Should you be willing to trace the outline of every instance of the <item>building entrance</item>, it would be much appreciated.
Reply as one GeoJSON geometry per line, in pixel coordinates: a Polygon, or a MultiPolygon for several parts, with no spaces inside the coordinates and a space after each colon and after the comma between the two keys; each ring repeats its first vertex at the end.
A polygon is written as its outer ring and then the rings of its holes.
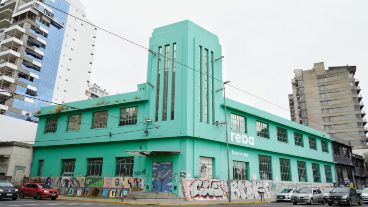
{"type": "Polygon", "coordinates": [[[152,168],[152,190],[155,192],[172,192],[172,181],[173,163],[171,162],[154,162],[152,168]]]}

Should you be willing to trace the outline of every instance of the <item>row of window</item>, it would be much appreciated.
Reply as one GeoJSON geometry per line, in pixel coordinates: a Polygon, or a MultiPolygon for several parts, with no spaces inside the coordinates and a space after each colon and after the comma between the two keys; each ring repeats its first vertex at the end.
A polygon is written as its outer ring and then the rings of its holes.
{"type": "MultiPolygon", "coordinates": [[[[119,177],[123,177],[127,176],[129,177],[133,176],[133,172],[134,158],[132,157],[116,157],[115,160],[115,176],[119,177]]],[[[102,172],[103,158],[88,158],[87,161],[87,169],[86,176],[101,176],[102,172]]],[[[76,159],[61,159],[62,163],[60,175],[63,176],[63,175],[72,176],[74,175],[74,172],[76,159]]],[[[42,173],[44,164],[44,160],[39,160],[38,172],[37,173],[38,176],[42,176],[42,173]]]]}
{"type": "MultiPolygon", "coordinates": [[[[132,125],[138,124],[137,123],[138,111],[138,107],[130,107],[126,108],[121,108],[120,113],[120,115],[119,126],[132,125]]],[[[106,110],[102,111],[94,112],[92,118],[92,127],[90,128],[106,128],[107,126],[108,116],[108,112],[109,111],[106,110]]],[[[74,115],[70,115],[68,116],[67,125],[67,131],[79,131],[82,123],[81,122],[82,114],[76,114],[74,115]]],[[[58,121],[58,117],[51,117],[46,119],[45,129],[44,132],[47,133],[55,133],[57,130],[58,121]]]]}
{"type": "MultiPolygon", "coordinates": [[[[231,114],[231,130],[236,132],[243,133],[247,133],[247,122],[246,117],[234,114],[231,114]]],[[[269,133],[269,125],[266,123],[258,121],[256,121],[256,128],[257,136],[260,137],[266,138],[270,138],[269,133]]],[[[277,137],[278,141],[287,143],[288,141],[288,136],[287,129],[281,127],[277,127],[277,137]]],[[[295,145],[299,146],[304,147],[303,135],[300,133],[294,132],[294,135],[295,145]]],[[[312,149],[317,150],[317,143],[316,138],[312,137],[308,137],[309,139],[309,147],[312,149]]],[[[323,152],[329,152],[328,149],[328,145],[327,141],[323,140],[321,140],[321,147],[323,152]]]]}

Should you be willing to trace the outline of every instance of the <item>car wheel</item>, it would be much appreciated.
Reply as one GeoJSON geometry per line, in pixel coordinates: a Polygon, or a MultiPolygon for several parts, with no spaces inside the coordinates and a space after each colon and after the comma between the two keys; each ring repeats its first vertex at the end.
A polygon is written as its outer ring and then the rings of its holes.
{"type": "Polygon", "coordinates": [[[351,206],[352,204],[351,198],[350,200],[349,198],[347,205],[347,206],[351,206]]]}
{"type": "Polygon", "coordinates": [[[357,204],[360,205],[362,205],[362,199],[359,199],[357,204]]]}
{"type": "Polygon", "coordinates": [[[332,206],[332,203],[328,203],[329,206],[332,206]]]}
{"type": "Polygon", "coordinates": [[[19,192],[19,198],[23,199],[24,198],[24,194],[21,190],[21,192],[19,192]]]}
{"type": "Polygon", "coordinates": [[[56,200],[57,197],[51,197],[52,200],[56,200]]]}
{"type": "Polygon", "coordinates": [[[12,200],[17,200],[18,198],[18,196],[14,196],[16,197],[12,197],[12,200]]]}
{"type": "Polygon", "coordinates": [[[314,201],[312,197],[310,200],[310,205],[314,205],[314,201]]]}
{"type": "Polygon", "coordinates": [[[323,198],[321,202],[322,205],[326,204],[325,203],[325,199],[323,198]]]}
{"type": "Polygon", "coordinates": [[[35,197],[35,199],[40,200],[42,200],[42,197],[40,193],[37,193],[35,197]]]}
{"type": "Polygon", "coordinates": [[[293,205],[297,205],[297,202],[293,202],[293,205]]]}

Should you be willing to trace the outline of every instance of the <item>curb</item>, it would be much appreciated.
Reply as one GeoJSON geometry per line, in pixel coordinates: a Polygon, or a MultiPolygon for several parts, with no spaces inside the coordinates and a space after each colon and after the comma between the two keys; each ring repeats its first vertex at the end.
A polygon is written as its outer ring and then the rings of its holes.
{"type": "Polygon", "coordinates": [[[202,206],[223,205],[255,205],[268,204],[272,202],[270,201],[260,201],[240,202],[230,202],[232,203],[226,202],[221,202],[217,203],[213,202],[209,202],[187,203],[169,203],[149,202],[138,202],[132,201],[134,202],[118,201],[107,201],[91,199],[80,200],[78,199],[69,199],[59,198],[58,200],[66,201],[71,202],[92,203],[100,203],[107,204],[122,205],[120,204],[128,205],[132,205],[143,206],[147,205],[168,206],[202,206]]]}

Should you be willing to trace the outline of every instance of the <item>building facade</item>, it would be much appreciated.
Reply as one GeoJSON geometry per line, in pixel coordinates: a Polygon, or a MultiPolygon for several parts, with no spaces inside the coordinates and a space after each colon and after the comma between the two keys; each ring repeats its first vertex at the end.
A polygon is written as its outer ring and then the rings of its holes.
{"type": "Polygon", "coordinates": [[[347,66],[329,67],[326,71],[324,63],[316,63],[311,70],[295,70],[295,76],[292,80],[292,85],[293,93],[289,95],[289,99],[291,118],[294,121],[328,133],[333,137],[337,137],[348,141],[352,145],[354,149],[362,148],[366,148],[366,135],[368,131],[366,127],[367,122],[365,118],[364,106],[360,92],[359,80],[354,77],[356,70],[356,66],[347,66]]]}
{"type": "Polygon", "coordinates": [[[19,186],[23,184],[23,178],[29,176],[32,159],[32,151],[33,153],[32,145],[24,143],[12,141],[13,142],[0,142],[0,179],[6,179],[11,180],[14,185],[19,186]]]}
{"type": "Polygon", "coordinates": [[[93,187],[99,187],[103,189],[102,195],[121,195],[118,190],[122,188],[126,188],[157,192],[170,192],[188,199],[213,199],[226,198],[227,162],[226,134],[229,142],[229,159],[231,183],[231,194],[234,199],[258,198],[262,193],[267,197],[274,196],[277,191],[287,186],[295,188],[313,185],[322,187],[331,185],[335,180],[334,167],[330,136],[324,133],[230,99],[223,99],[222,66],[219,60],[222,54],[218,36],[187,20],[155,29],[150,39],[148,56],[147,83],[140,84],[137,91],[42,108],[38,116],[39,120],[32,171],[34,179],[48,180],[50,184],[60,187],[62,193],[72,195],[88,191],[93,187]],[[226,100],[226,112],[223,101],[226,100]],[[70,186],[70,180],[76,181],[70,186]]]}
{"type": "Polygon", "coordinates": [[[8,0],[0,5],[0,13],[1,17],[0,28],[1,39],[0,46],[0,113],[14,117],[30,121],[37,121],[34,115],[37,110],[53,101],[57,101],[61,102],[86,98],[84,94],[89,76],[92,58],[95,33],[95,29],[89,26],[87,30],[76,26],[82,24],[61,11],[69,12],[85,20],[85,16],[78,16],[77,7],[65,0],[60,1],[44,0],[46,1],[30,0],[8,0]],[[73,43],[69,42],[78,40],[78,47],[73,43]],[[78,53],[78,63],[75,57],[78,53]],[[80,83],[85,83],[82,88],[80,83]],[[70,98],[67,98],[67,93],[69,93],[70,98]]]}

